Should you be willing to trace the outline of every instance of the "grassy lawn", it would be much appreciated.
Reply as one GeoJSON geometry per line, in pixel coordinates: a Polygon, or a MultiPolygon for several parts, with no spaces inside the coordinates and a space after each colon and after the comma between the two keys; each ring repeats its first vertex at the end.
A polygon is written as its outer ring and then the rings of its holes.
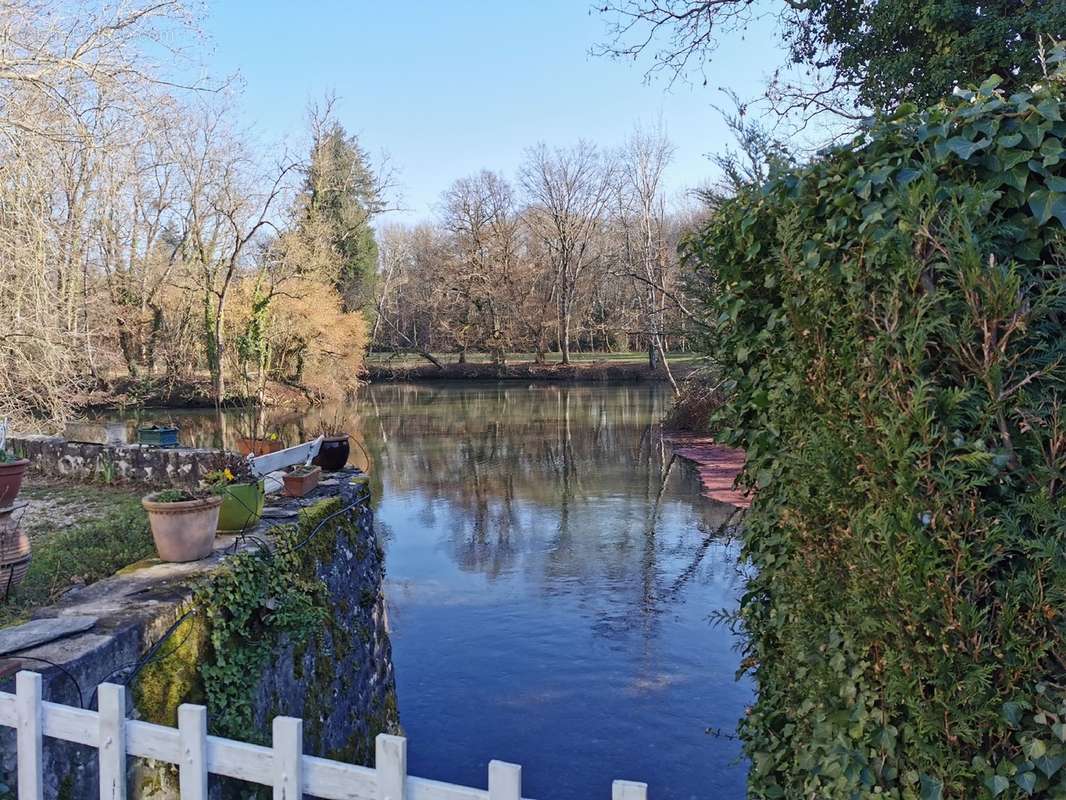
{"type": "MultiPolygon", "coordinates": [[[[575,364],[605,362],[631,364],[647,364],[647,356],[645,352],[616,353],[598,352],[571,353],[571,361],[575,364]]],[[[367,359],[368,365],[376,365],[396,367],[419,366],[430,362],[416,354],[371,353],[367,359]]],[[[694,364],[699,360],[700,356],[690,353],[667,354],[670,364],[694,364]]],[[[536,359],[535,353],[508,353],[506,363],[533,363],[536,359]]],[[[467,353],[467,363],[491,363],[491,355],[485,353],[467,353]]],[[[459,357],[458,353],[433,353],[434,357],[444,364],[458,363],[459,357]]],[[[547,353],[547,364],[561,364],[561,352],[547,353]]]]}
{"type": "Polygon", "coordinates": [[[114,574],[117,570],[151,555],[154,549],[145,513],[140,505],[140,494],[108,487],[35,484],[24,488],[17,502],[28,502],[21,523],[31,540],[33,550],[31,565],[26,579],[5,603],[0,604],[0,627],[25,621],[34,609],[57,601],[70,588],[89,584],[114,574]]]}

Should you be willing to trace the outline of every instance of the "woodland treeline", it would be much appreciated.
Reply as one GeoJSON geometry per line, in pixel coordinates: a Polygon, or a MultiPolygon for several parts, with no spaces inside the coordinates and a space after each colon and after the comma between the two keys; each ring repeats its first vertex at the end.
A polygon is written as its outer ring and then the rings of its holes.
{"type": "Polygon", "coordinates": [[[335,121],[330,100],[310,109],[306,145],[296,154],[263,147],[233,122],[235,99],[229,84],[182,80],[181,72],[197,70],[177,43],[197,44],[194,23],[177,0],[114,4],[84,2],[0,3],[0,322],[0,417],[62,419],[84,396],[120,376],[135,384],[162,380],[200,382],[217,401],[235,393],[263,396],[268,380],[288,381],[313,396],[352,389],[360,375],[366,339],[365,306],[377,256],[370,221],[383,206],[384,185],[357,142],[335,121]]]}
{"type": "Polygon", "coordinates": [[[671,212],[664,191],[664,174],[674,153],[662,129],[636,130],[617,151],[582,142],[561,149],[538,145],[527,149],[523,164],[514,180],[489,170],[455,181],[441,198],[438,220],[414,227],[386,226],[379,237],[381,256],[372,337],[374,350],[459,353],[460,361],[471,351],[487,353],[499,364],[512,352],[531,353],[543,361],[547,352],[560,352],[564,364],[574,350],[618,351],[645,350],[653,367],[664,360],[667,351],[689,349],[693,332],[682,294],[678,240],[699,223],[702,211],[671,212]]]}
{"type": "Polygon", "coordinates": [[[388,174],[337,121],[330,97],[308,109],[305,141],[291,150],[265,145],[238,125],[239,94],[229,82],[199,78],[197,22],[180,0],[115,4],[96,0],[0,3],[0,318],[0,417],[62,419],[86,402],[149,396],[195,394],[221,402],[238,397],[263,399],[283,385],[312,400],[346,394],[359,383],[368,340],[379,350],[485,352],[502,362],[508,352],[562,352],[565,362],[573,349],[646,350],[655,364],[667,351],[690,346],[675,246],[696,215],[669,213],[662,183],[673,149],[661,130],[635,131],[621,149],[611,151],[583,141],[567,148],[530,147],[520,173],[512,179],[487,171],[455,182],[443,197],[438,220],[416,227],[379,226],[380,215],[394,198],[388,174]]]}

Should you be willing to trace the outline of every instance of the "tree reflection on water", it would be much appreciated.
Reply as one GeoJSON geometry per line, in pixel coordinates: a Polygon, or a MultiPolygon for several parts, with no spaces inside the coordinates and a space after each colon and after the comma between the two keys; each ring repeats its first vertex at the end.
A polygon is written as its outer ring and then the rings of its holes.
{"type": "MultiPolygon", "coordinates": [[[[648,779],[659,798],[742,797],[744,769],[736,742],[705,736],[706,727],[732,730],[750,696],[750,687],[732,680],[739,660],[730,631],[712,627],[707,618],[717,610],[734,608],[742,580],[731,535],[738,521],[732,508],[702,498],[695,473],[675,460],[660,424],[670,396],[656,385],[439,384],[366,386],[352,404],[300,414],[268,412],[264,425],[290,443],[314,437],[322,423],[340,416],[353,441],[351,462],[370,472],[380,534],[386,545],[390,611],[403,724],[412,738],[411,769],[429,777],[478,785],[485,762],[493,756],[525,763],[530,794],[565,799],[603,795],[601,784],[616,776],[648,779]],[[664,734],[671,738],[668,752],[655,745],[664,734]]],[[[184,444],[218,444],[221,430],[211,414],[177,413],[184,444]]],[[[239,435],[244,422],[233,412],[224,427],[227,445],[239,435]]]]}

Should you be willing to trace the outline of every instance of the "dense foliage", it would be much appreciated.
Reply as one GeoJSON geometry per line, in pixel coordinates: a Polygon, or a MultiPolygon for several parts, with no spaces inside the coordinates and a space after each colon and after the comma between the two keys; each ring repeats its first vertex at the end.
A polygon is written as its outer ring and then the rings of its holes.
{"type": "Polygon", "coordinates": [[[715,326],[709,348],[734,391],[716,420],[722,439],[748,449],[746,478],[758,491],[747,521],[745,549],[754,569],[737,618],[747,635],[744,666],[758,683],[758,699],[740,725],[751,766],[750,794],[759,798],[895,798],[1066,797],[1066,492],[1066,159],[1066,111],[1060,82],[1006,97],[994,81],[923,112],[906,106],[858,140],[802,169],[779,173],[723,204],[689,249],[715,326]]]}
{"type": "Polygon", "coordinates": [[[787,14],[790,24],[783,26],[792,57],[797,63],[832,69],[836,83],[852,88],[860,105],[875,109],[893,109],[904,100],[929,105],[947,94],[959,83],[993,74],[1003,75],[1007,92],[1024,87],[1040,77],[1039,37],[1066,33],[1066,3],[1038,0],[893,0],[871,3],[864,0],[815,0],[794,6],[787,14]]]}

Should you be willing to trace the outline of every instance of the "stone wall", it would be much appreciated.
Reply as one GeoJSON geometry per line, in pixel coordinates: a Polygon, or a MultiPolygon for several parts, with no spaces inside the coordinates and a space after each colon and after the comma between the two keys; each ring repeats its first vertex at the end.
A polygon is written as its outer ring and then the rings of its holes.
{"type": "MultiPolygon", "coordinates": [[[[185,702],[205,704],[206,690],[200,666],[211,654],[209,614],[194,601],[194,589],[219,578],[233,552],[253,552],[264,542],[272,542],[271,526],[295,521],[300,509],[335,499],[342,525],[313,537],[300,551],[301,575],[319,588],[325,623],[302,645],[283,636],[270,643],[270,652],[247,681],[254,722],[246,740],[269,741],[270,720],[278,714],[304,718],[305,753],[360,763],[370,763],[376,734],[400,730],[383,593],[383,554],[375,537],[365,480],[353,470],[335,474],[308,498],[269,504],[263,522],[250,538],[219,537],[214,556],[189,564],[165,564],[154,560],[134,565],[115,576],[81,590],[58,606],[41,610],[37,616],[61,621],[80,617],[93,620],[89,630],[0,657],[0,690],[12,692],[16,670],[33,668],[44,676],[44,700],[96,709],[95,687],[102,682],[126,683],[130,717],[174,725],[178,705],[185,702]]],[[[98,797],[97,751],[45,739],[46,800],[80,800],[98,797]]],[[[176,769],[130,758],[131,797],[177,800],[176,769]]],[[[13,788],[16,767],[13,729],[0,727],[0,782],[13,788]]],[[[212,778],[212,797],[242,797],[239,787],[212,778]]]]}
{"type": "Polygon", "coordinates": [[[32,435],[12,436],[7,438],[7,447],[21,457],[31,459],[31,473],[44,477],[63,478],[80,481],[99,481],[107,483],[133,483],[154,486],[195,486],[217,457],[217,451],[206,449],[149,447],[137,445],[114,445],[71,442],[61,437],[32,435]]]}

